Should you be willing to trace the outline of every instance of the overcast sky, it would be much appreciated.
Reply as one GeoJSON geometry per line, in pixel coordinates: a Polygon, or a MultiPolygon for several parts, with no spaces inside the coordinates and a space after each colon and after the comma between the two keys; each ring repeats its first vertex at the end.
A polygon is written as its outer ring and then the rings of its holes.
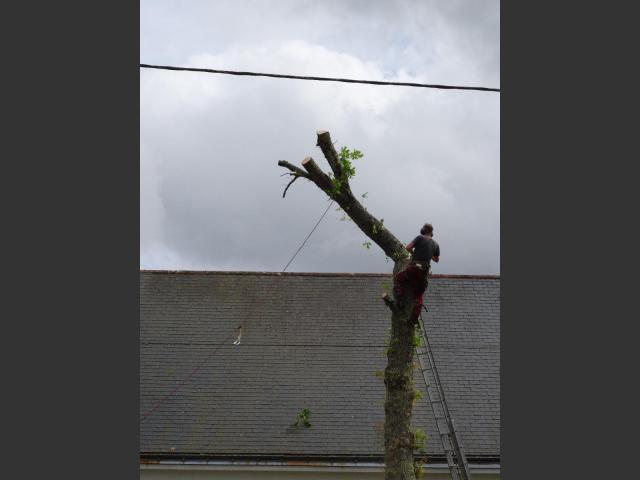
{"type": "MultiPolygon", "coordinates": [[[[499,145],[500,93],[358,85],[140,69],[140,124],[141,224],[140,267],[146,269],[281,271],[329,204],[325,195],[310,183],[299,179],[282,199],[287,179],[276,162],[283,158],[297,165],[308,155],[326,170],[330,170],[316,144],[316,130],[329,130],[336,145],[360,149],[365,157],[356,162],[357,172],[351,183],[355,194],[369,193],[363,204],[403,242],[411,241],[425,221],[434,225],[442,256],[433,273],[494,274],[500,273],[499,145]]],[[[381,80],[500,87],[499,54],[499,2],[490,0],[392,1],[305,1],[141,1],[140,62],[221,69],[381,80]]],[[[378,246],[362,247],[366,238],[352,222],[341,221],[342,213],[332,208],[287,271],[340,272],[388,272],[392,267],[378,246]]]]}

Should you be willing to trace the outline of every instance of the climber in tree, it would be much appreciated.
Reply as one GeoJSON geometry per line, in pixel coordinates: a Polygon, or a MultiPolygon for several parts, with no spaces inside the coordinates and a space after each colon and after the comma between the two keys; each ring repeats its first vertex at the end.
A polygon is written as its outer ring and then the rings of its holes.
{"type": "Polygon", "coordinates": [[[412,255],[412,261],[415,263],[426,264],[427,271],[429,267],[432,259],[435,263],[439,262],[440,250],[438,243],[433,238],[433,226],[427,222],[422,227],[418,236],[405,247],[412,255]]]}
{"type": "Polygon", "coordinates": [[[433,238],[433,226],[427,223],[420,229],[420,234],[412,241],[406,245],[406,249],[412,254],[411,261],[407,267],[396,275],[394,285],[394,292],[397,299],[402,299],[406,294],[411,294],[417,298],[416,308],[413,314],[414,319],[416,321],[423,303],[422,298],[428,284],[428,276],[430,273],[430,264],[431,260],[439,263],[440,249],[438,244],[433,238]],[[409,292],[408,286],[412,287],[409,292]]]}

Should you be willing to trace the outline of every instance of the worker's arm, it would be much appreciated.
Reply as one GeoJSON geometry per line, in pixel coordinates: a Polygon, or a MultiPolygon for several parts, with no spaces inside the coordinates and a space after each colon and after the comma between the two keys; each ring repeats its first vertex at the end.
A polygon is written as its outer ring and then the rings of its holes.
{"type": "Polygon", "coordinates": [[[414,246],[414,242],[413,241],[406,245],[406,250],[410,252],[411,253],[413,253],[414,246]]]}
{"type": "Polygon", "coordinates": [[[440,250],[439,246],[436,242],[436,247],[434,253],[431,259],[437,263],[439,262],[440,250]]]}

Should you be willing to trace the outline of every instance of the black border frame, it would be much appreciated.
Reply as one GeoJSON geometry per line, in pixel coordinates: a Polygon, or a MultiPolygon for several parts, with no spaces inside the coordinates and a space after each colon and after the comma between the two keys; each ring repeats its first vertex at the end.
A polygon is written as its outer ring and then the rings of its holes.
{"type": "Polygon", "coordinates": [[[6,420],[3,424],[6,467],[17,471],[12,477],[46,477],[57,474],[70,478],[139,478],[138,432],[139,324],[138,314],[139,246],[139,4],[135,2],[68,2],[10,4],[3,10],[5,55],[3,112],[10,132],[4,139],[3,206],[8,210],[3,222],[4,276],[9,289],[3,302],[3,356],[7,374],[4,389],[6,420]]]}
{"type": "MultiPolygon", "coordinates": [[[[635,313],[635,249],[621,252],[633,242],[635,176],[625,168],[636,157],[635,69],[635,15],[616,4],[501,2],[501,113],[502,413],[502,475],[506,478],[616,478],[632,473],[638,397],[633,392],[636,337],[628,331],[635,313]]],[[[6,456],[24,473],[49,475],[54,471],[103,478],[135,478],[139,475],[138,406],[139,161],[139,5],[135,2],[113,2],[97,5],[79,1],[37,5],[11,5],[5,15],[8,52],[5,58],[5,116],[9,121],[3,179],[6,299],[4,321],[7,421],[3,429],[10,445],[6,456]]]]}

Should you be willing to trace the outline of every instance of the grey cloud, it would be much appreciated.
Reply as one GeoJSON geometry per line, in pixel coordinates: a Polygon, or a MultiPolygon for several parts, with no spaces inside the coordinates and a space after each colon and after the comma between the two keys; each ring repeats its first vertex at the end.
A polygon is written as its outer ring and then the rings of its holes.
{"type": "MultiPolygon", "coordinates": [[[[325,197],[312,185],[298,180],[283,200],[281,194],[287,180],[275,163],[282,158],[298,164],[308,154],[327,167],[315,142],[315,130],[328,128],[339,145],[359,148],[365,153],[352,184],[355,192],[369,192],[364,204],[404,241],[411,240],[424,220],[433,222],[444,255],[434,271],[444,273],[499,273],[499,96],[495,94],[360,86],[166,72],[141,71],[141,267],[146,268],[180,268],[278,271],[285,265],[328,204],[325,197]]],[[[141,2],[141,61],[153,63],[207,64],[211,67],[391,78],[430,79],[445,82],[467,79],[494,85],[499,78],[496,8],[479,8],[476,2],[435,3],[401,2],[396,10],[381,1],[368,14],[353,18],[358,2],[324,2],[314,7],[298,2],[210,2],[175,9],[164,2],[141,2]],[[488,53],[474,60],[474,53],[483,49],[488,53]],[[391,61],[392,52],[404,52],[391,61]],[[453,58],[437,57],[447,51],[453,58]]],[[[289,269],[293,271],[388,271],[391,267],[377,247],[363,248],[364,235],[351,223],[339,220],[342,214],[332,209],[289,269]]]]}

